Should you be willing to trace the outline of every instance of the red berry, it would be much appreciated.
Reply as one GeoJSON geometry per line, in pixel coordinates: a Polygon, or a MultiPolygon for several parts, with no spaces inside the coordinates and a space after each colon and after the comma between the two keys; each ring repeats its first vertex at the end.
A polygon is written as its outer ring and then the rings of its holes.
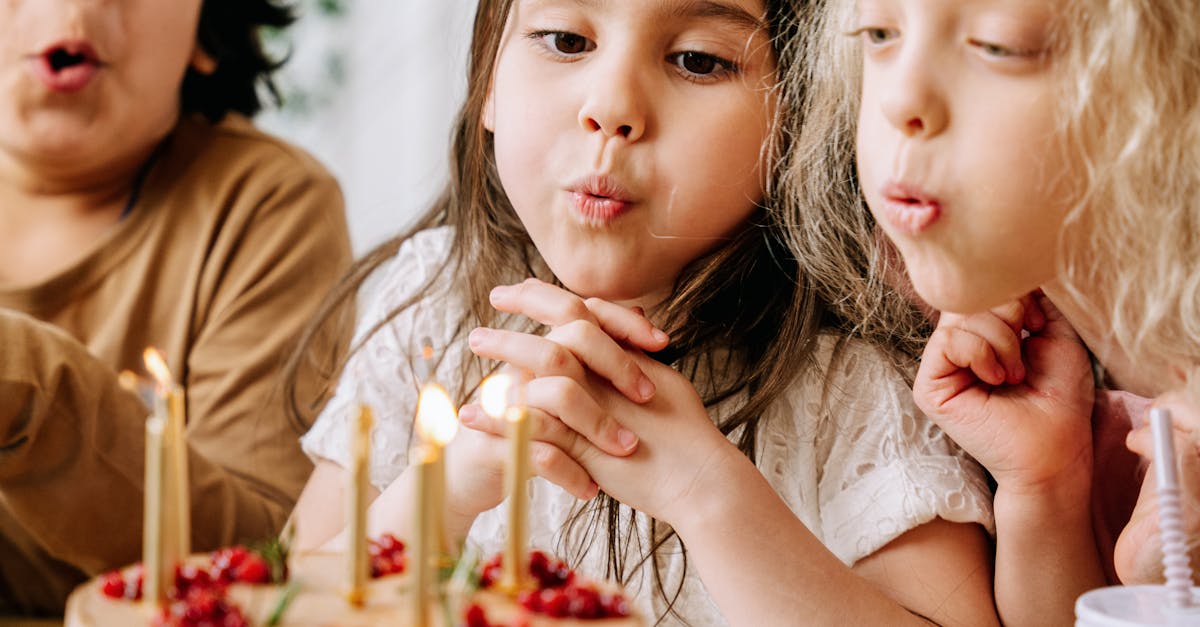
{"type": "Polygon", "coordinates": [[[125,597],[126,591],[126,582],[121,572],[117,571],[113,571],[103,575],[100,581],[101,591],[103,595],[112,598],[121,598],[125,597]]]}
{"type": "Polygon", "coordinates": [[[542,609],[543,613],[549,616],[558,618],[567,617],[570,613],[570,602],[563,589],[549,589],[541,591],[542,609]]]}
{"type": "Polygon", "coordinates": [[[477,604],[472,604],[466,609],[465,616],[466,627],[490,627],[483,608],[477,604]]]}
{"type": "Polygon", "coordinates": [[[517,603],[530,611],[537,612],[541,611],[540,595],[537,591],[531,590],[522,590],[517,597],[517,603]]]}
{"type": "Polygon", "coordinates": [[[269,583],[271,578],[270,567],[266,560],[256,553],[252,553],[244,558],[234,572],[234,580],[241,583],[262,584],[269,583]]]}

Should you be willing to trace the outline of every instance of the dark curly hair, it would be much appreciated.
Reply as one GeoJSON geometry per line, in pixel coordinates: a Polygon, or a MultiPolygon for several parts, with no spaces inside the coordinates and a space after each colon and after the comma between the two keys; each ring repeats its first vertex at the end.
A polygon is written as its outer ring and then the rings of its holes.
{"type": "Polygon", "coordinates": [[[264,107],[259,92],[259,82],[276,103],[281,100],[270,75],[287,60],[273,60],[263,49],[260,30],[264,27],[283,28],[295,21],[294,8],[268,0],[203,0],[196,38],[200,47],[217,62],[216,70],[211,74],[203,74],[192,68],[188,69],[181,88],[181,106],[184,113],[200,113],[215,123],[232,111],[252,117],[264,107]]]}

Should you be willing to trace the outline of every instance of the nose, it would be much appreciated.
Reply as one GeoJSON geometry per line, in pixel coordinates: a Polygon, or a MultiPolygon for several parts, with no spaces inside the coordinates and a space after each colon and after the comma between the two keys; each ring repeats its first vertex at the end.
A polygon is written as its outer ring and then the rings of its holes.
{"type": "Polygon", "coordinates": [[[614,55],[604,63],[595,63],[596,71],[588,76],[587,95],[579,111],[578,120],[582,128],[589,133],[599,132],[608,138],[621,137],[630,142],[638,141],[645,134],[647,125],[647,113],[644,101],[644,87],[640,85],[640,79],[633,59],[614,55]]]}
{"type": "Polygon", "coordinates": [[[929,137],[939,134],[949,121],[949,108],[938,81],[938,63],[915,54],[901,56],[891,70],[881,100],[882,111],[891,125],[909,137],[929,137]]]}

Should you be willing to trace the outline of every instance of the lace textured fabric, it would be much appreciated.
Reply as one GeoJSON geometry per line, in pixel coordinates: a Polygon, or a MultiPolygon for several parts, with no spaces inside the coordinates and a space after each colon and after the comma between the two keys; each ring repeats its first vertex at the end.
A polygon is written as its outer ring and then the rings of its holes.
{"type": "MultiPolygon", "coordinates": [[[[799,519],[848,566],[908,531],[937,517],[956,522],[978,523],[993,533],[991,497],[980,468],[915,407],[910,389],[878,350],[863,343],[842,342],[831,336],[821,338],[816,353],[818,366],[800,376],[760,419],[757,443],[758,468],[799,519]]],[[[359,400],[375,410],[371,480],[381,491],[405,469],[417,388],[412,363],[422,337],[429,336],[444,354],[435,376],[444,384],[458,383],[468,352],[464,338],[455,338],[466,304],[443,277],[430,293],[370,337],[352,357],[331,401],[302,442],[307,454],[346,466],[348,459],[348,419],[359,400]]],[[[536,478],[530,483],[530,546],[559,554],[587,576],[609,579],[606,532],[577,523],[566,534],[563,523],[584,504],[549,482],[536,478]]],[[[432,271],[447,253],[452,233],[446,227],[421,233],[404,244],[394,258],[378,270],[362,294],[357,342],[395,306],[408,300],[432,278],[432,271]]],[[[693,625],[726,625],[692,566],[685,573],[679,543],[674,538],[659,551],[662,576],[669,597],[682,582],[682,591],[667,624],[682,619],[693,625]]],[[[655,618],[663,615],[667,601],[656,591],[649,561],[624,578],[625,588],[638,611],[655,618]]],[[[503,549],[506,503],[477,517],[467,540],[488,556],[503,549]]],[[[626,548],[626,565],[636,565],[650,543],[648,518],[637,514],[626,548]]],[[[712,410],[718,417],[739,399],[733,398],[712,410]]],[[[621,521],[629,521],[633,513],[622,506],[621,521]]],[[[478,378],[465,381],[472,389],[478,378]]]]}

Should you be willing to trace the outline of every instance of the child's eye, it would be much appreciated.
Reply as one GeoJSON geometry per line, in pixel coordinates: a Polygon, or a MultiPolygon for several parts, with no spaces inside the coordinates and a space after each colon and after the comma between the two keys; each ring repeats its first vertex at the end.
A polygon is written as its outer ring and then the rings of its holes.
{"type": "Polygon", "coordinates": [[[595,44],[587,38],[577,34],[563,31],[536,31],[527,35],[532,39],[540,41],[550,51],[561,56],[575,56],[595,49],[595,44]]]}
{"type": "Polygon", "coordinates": [[[1027,60],[1041,58],[1044,54],[1044,50],[1029,48],[1030,49],[1012,47],[987,41],[972,39],[968,43],[986,56],[998,60],[1027,60]]]}
{"type": "Polygon", "coordinates": [[[990,56],[1002,58],[1016,56],[1017,53],[1011,49],[1001,45],[985,41],[973,40],[971,43],[977,48],[986,54],[990,56]]]}
{"type": "Polygon", "coordinates": [[[864,31],[864,33],[867,39],[872,43],[878,44],[883,43],[895,37],[895,32],[893,29],[881,28],[869,28],[864,31]]]}
{"type": "Polygon", "coordinates": [[[897,30],[892,28],[871,26],[864,26],[848,34],[854,36],[861,36],[865,38],[868,43],[875,45],[881,45],[896,38],[900,34],[897,30]]]}
{"type": "Polygon", "coordinates": [[[700,79],[715,79],[728,73],[735,72],[737,68],[734,63],[713,55],[694,51],[687,51],[670,55],[668,59],[684,73],[685,77],[693,80],[700,79]]]}

